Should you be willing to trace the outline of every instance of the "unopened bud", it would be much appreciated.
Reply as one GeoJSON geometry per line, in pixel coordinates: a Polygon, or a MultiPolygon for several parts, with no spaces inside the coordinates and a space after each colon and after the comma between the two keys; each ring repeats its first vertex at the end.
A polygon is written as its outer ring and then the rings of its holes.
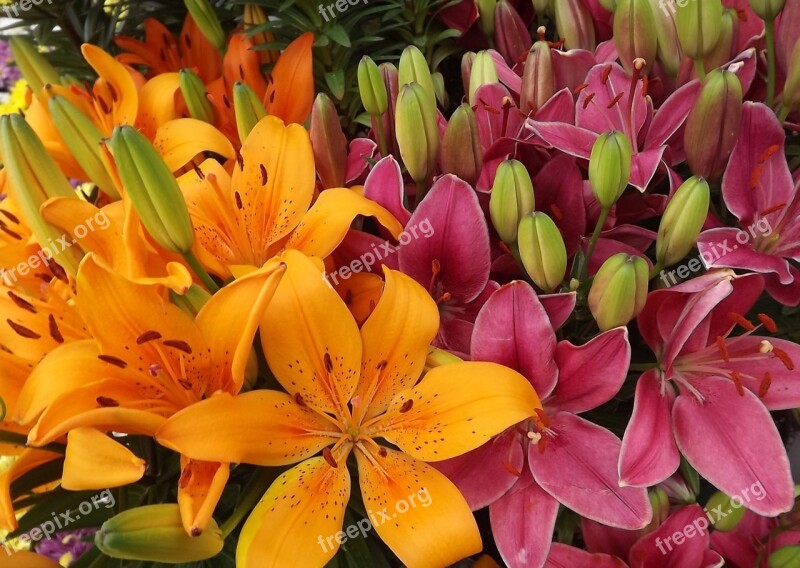
{"type": "Polygon", "coordinates": [[[403,51],[400,58],[398,73],[398,83],[400,87],[407,84],[416,83],[421,86],[423,90],[435,108],[436,104],[435,93],[435,88],[429,67],[424,55],[416,46],[408,46],[403,51]]]}
{"type": "Polygon", "coordinates": [[[476,56],[471,68],[468,97],[471,104],[476,104],[474,98],[477,91],[482,85],[493,84],[500,82],[494,60],[488,51],[481,51],[476,56]]]}
{"type": "Polygon", "coordinates": [[[246,83],[240,82],[236,82],[233,89],[234,108],[239,139],[243,142],[258,122],[267,115],[263,104],[260,99],[250,87],[246,83]]]}
{"type": "Polygon", "coordinates": [[[790,59],[788,73],[783,92],[783,105],[788,108],[792,108],[800,103],[800,40],[795,45],[790,59]]]}
{"type": "Polygon", "coordinates": [[[220,22],[213,8],[207,0],[184,0],[186,7],[195,23],[208,41],[218,49],[222,50],[225,46],[225,35],[220,22]]]}
{"type": "Polygon", "coordinates": [[[630,143],[625,135],[616,131],[610,131],[599,136],[593,147],[589,164],[589,178],[592,190],[600,205],[604,208],[609,208],[614,205],[621,196],[629,182],[631,171],[632,149],[630,143]]]}
{"type": "Polygon", "coordinates": [[[568,50],[575,49],[583,49],[594,52],[596,45],[596,38],[593,19],[590,11],[582,0],[556,0],[554,6],[556,27],[559,35],[565,42],[565,46],[568,50]]]}
{"type": "Polygon", "coordinates": [[[191,117],[206,122],[210,124],[214,124],[214,107],[208,98],[206,89],[204,83],[196,73],[189,69],[182,69],[179,73],[179,81],[181,93],[186,104],[191,117]]]}
{"type": "Polygon", "coordinates": [[[492,38],[495,30],[495,12],[497,0],[475,0],[479,16],[479,25],[484,35],[488,38],[492,38]]]}
{"type": "Polygon", "coordinates": [[[562,235],[552,219],[542,212],[533,212],[524,217],[520,223],[518,233],[518,244],[520,257],[527,273],[537,286],[548,293],[554,291],[562,282],[566,272],[567,260],[567,254],[562,235]]]}
{"type": "Polygon", "coordinates": [[[664,267],[673,265],[685,257],[695,245],[698,236],[708,215],[710,199],[710,190],[708,182],[702,178],[696,176],[689,179],[675,192],[666,208],[660,224],[656,244],[656,256],[659,264],[664,267]]]}
{"type": "Polygon", "coordinates": [[[481,174],[483,155],[475,114],[469,104],[463,103],[455,111],[448,122],[442,142],[442,173],[446,174],[450,173],[455,175],[474,186],[481,174]]]}
{"type": "Polygon", "coordinates": [[[678,35],[683,50],[686,55],[695,60],[701,60],[713,50],[719,41],[721,33],[721,22],[723,14],[723,6],[721,0],[697,0],[689,2],[676,2],[676,19],[678,35]]]}
{"type": "Polygon", "coordinates": [[[411,177],[418,183],[425,183],[433,172],[437,161],[439,148],[439,135],[436,117],[436,108],[430,97],[419,83],[412,82],[400,88],[396,106],[396,118],[395,131],[400,153],[411,177]]]}
{"type": "Polygon", "coordinates": [[[495,43],[499,52],[509,64],[513,65],[519,56],[525,53],[532,46],[532,39],[528,28],[515,8],[508,0],[500,0],[497,4],[495,11],[495,20],[496,24],[494,32],[495,43]]]}
{"type": "Polygon", "coordinates": [[[723,13],[723,16],[720,22],[720,37],[715,47],[703,60],[705,69],[715,69],[729,62],[736,54],[734,52],[736,48],[735,42],[738,34],[739,18],[737,11],[731,8],[726,8],[723,13]]]}
{"type": "Polygon", "coordinates": [[[12,52],[14,63],[19,69],[23,76],[37,96],[41,93],[42,88],[47,84],[59,84],[60,80],[59,74],[51,64],[47,61],[33,44],[28,40],[22,37],[16,36],[12,36],[9,40],[12,52]]]}
{"type": "Polygon", "coordinates": [[[614,12],[613,37],[620,61],[629,75],[634,73],[633,61],[638,58],[644,59],[648,66],[643,72],[647,74],[657,54],[657,31],[652,0],[617,0],[616,8],[614,12]]]}
{"type": "Polygon", "coordinates": [[[368,56],[364,56],[359,63],[358,68],[358,80],[359,90],[363,106],[370,116],[379,116],[386,112],[388,105],[388,98],[387,91],[380,70],[373,60],[368,56]]]}
{"type": "Polygon", "coordinates": [[[318,93],[311,113],[310,137],[314,155],[316,168],[323,188],[343,187],[345,178],[345,170],[347,163],[347,140],[342,129],[337,110],[332,100],[325,93],[318,93]]]}
{"type": "Polygon", "coordinates": [[[625,325],[636,317],[642,310],[647,299],[649,276],[649,266],[643,258],[620,253],[606,260],[596,274],[592,284],[588,300],[590,309],[602,332],[625,325]]]}
{"type": "Polygon", "coordinates": [[[556,92],[556,87],[551,50],[547,41],[539,40],[531,48],[525,61],[520,96],[520,107],[523,113],[529,113],[534,112],[543,106],[556,92]]]}
{"type": "Polygon", "coordinates": [[[535,209],[535,203],[533,187],[529,173],[523,164],[516,160],[509,160],[500,164],[497,170],[490,198],[490,214],[493,225],[504,242],[511,244],[517,240],[520,221],[535,209]]]}
{"type": "Polygon", "coordinates": [[[800,564],[800,545],[795,544],[781,547],[772,553],[768,559],[768,568],[797,568],[800,564]]]}
{"type": "Polygon", "coordinates": [[[762,20],[769,21],[774,20],[781,12],[785,6],[786,0],[749,0],[751,8],[762,20]]]}
{"type": "Polygon", "coordinates": [[[653,10],[654,19],[656,27],[657,43],[657,53],[658,59],[662,67],[667,73],[673,77],[677,76],[680,65],[683,58],[683,52],[678,38],[676,16],[675,11],[670,9],[663,9],[659,8],[653,10]]]}
{"type": "Polygon", "coordinates": [[[743,517],[745,511],[741,497],[736,502],[724,493],[717,491],[709,499],[705,506],[705,510],[710,513],[714,511],[721,511],[723,515],[715,514],[716,520],[713,525],[714,529],[723,532],[729,532],[735,529],[743,517]]]}

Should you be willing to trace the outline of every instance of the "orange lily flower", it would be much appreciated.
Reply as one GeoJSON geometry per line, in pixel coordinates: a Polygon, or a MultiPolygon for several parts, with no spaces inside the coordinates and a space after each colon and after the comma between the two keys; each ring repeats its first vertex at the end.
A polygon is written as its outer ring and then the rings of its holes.
{"type": "Polygon", "coordinates": [[[311,207],[316,180],[313,153],[308,132],[298,124],[285,125],[279,118],[267,116],[256,125],[243,145],[231,175],[216,161],[210,160],[178,179],[193,221],[196,238],[195,253],[207,270],[224,278],[231,276],[233,267],[240,265],[258,268],[285,248],[299,250],[310,256],[325,258],[341,243],[353,220],[358,215],[373,216],[396,237],[404,228],[387,210],[351,189],[335,188],[323,191],[311,207]]]}
{"type": "Polygon", "coordinates": [[[385,268],[386,280],[382,296],[361,330],[337,293],[321,277],[319,265],[296,251],[285,251],[286,273],[261,322],[263,351],[272,372],[287,392],[259,390],[235,396],[219,394],[173,415],[155,434],[160,443],[194,459],[276,466],[298,463],[274,481],[243,527],[237,550],[237,566],[242,568],[305,567],[324,566],[339,548],[335,536],[341,529],[352,483],[346,461],[355,452],[361,494],[376,531],[406,566],[414,567],[443,567],[481,550],[481,541],[472,512],[454,484],[425,461],[445,460],[476,448],[517,421],[534,415],[542,404],[529,382],[516,372],[497,364],[465,362],[438,367],[421,378],[430,342],[438,329],[438,309],[425,290],[408,276],[385,268]],[[428,491],[430,504],[424,508],[406,507],[401,511],[397,503],[428,491]],[[377,518],[378,511],[398,512],[384,523],[377,518]],[[377,443],[380,437],[400,450],[377,443]]]}
{"type": "MultiPolygon", "coordinates": [[[[146,465],[126,448],[101,432],[111,431],[152,436],[170,415],[217,392],[236,393],[241,387],[259,317],[275,289],[284,269],[277,261],[221,290],[203,307],[195,320],[168,301],[163,287],[133,282],[105,267],[90,253],[81,263],[77,279],[77,306],[93,339],[66,343],[52,351],[36,366],[20,392],[14,417],[20,424],[33,424],[28,437],[29,446],[42,446],[69,433],[62,484],[69,489],[95,489],[123,485],[140,479],[146,465]]],[[[228,462],[199,461],[183,457],[178,499],[186,532],[197,534],[205,528],[228,478],[228,462]]]]}

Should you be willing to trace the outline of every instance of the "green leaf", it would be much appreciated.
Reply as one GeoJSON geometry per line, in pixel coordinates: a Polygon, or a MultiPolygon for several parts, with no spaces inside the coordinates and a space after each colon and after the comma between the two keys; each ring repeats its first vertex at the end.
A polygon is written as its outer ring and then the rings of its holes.
{"type": "Polygon", "coordinates": [[[325,31],[325,35],[329,37],[335,42],[342,46],[347,48],[351,47],[351,42],[349,37],[346,31],[340,24],[335,24],[329,28],[325,31]]]}
{"type": "Polygon", "coordinates": [[[100,491],[89,491],[71,492],[59,488],[51,492],[49,498],[35,505],[20,518],[18,529],[9,534],[7,538],[14,538],[35,529],[56,531],[93,527],[99,527],[102,523],[113,515],[113,506],[99,501],[100,491]]]}
{"type": "Polygon", "coordinates": [[[341,68],[333,72],[329,72],[325,73],[325,80],[331,92],[337,100],[341,100],[344,96],[345,92],[345,77],[344,72],[341,68]]]}

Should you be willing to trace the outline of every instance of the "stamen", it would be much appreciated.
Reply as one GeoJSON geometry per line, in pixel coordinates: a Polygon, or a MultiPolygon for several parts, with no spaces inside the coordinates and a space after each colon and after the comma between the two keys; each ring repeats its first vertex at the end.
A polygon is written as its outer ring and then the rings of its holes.
{"type": "Polygon", "coordinates": [[[583,109],[585,110],[594,98],[595,97],[595,93],[590,93],[592,94],[588,94],[583,103],[583,109]]]}
{"type": "Polygon", "coordinates": [[[441,271],[441,265],[438,259],[434,259],[432,262],[432,272],[434,277],[438,275],[441,271]]]}
{"type": "Polygon", "coordinates": [[[768,392],[772,382],[771,373],[767,372],[762,380],[761,385],[760,383],[758,394],[759,398],[764,398],[768,392]]]}
{"type": "Polygon", "coordinates": [[[759,353],[764,354],[770,353],[774,350],[774,346],[773,345],[770,341],[766,340],[762,340],[760,343],[759,348],[759,353]]]}
{"type": "Polygon", "coordinates": [[[163,370],[161,366],[157,364],[151,364],[148,368],[148,373],[151,377],[156,378],[162,371],[163,370]]]}
{"type": "Polygon", "coordinates": [[[452,294],[448,292],[444,292],[436,301],[437,304],[440,304],[448,302],[452,299],[452,294]]]}
{"type": "Polygon", "coordinates": [[[36,308],[30,303],[17,295],[13,292],[9,290],[7,293],[9,297],[16,305],[22,309],[30,312],[36,314],[37,312],[36,308]]]}
{"type": "Polygon", "coordinates": [[[563,213],[559,207],[554,203],[550,205],[550,207],[551,211],[556,220],[562,220],[564,216],[563,213]]]}
{"type": "Polygon", "coordinates": [[[608,80],[613,69],[612,64],[608,64],[604,69],[601,80],[603,85],[607,85],[608,80]]]}
{"type": "Polygon", "coordinates": [[[119,407],[119,402],[114,399],[108,397],[100,396],[96,398],[96,403],[102,407],[119,407]]]}
{"type": "Polygon", "coordinates": [[[236,206],[238,210],[242,210],[243,208],[243,204],[241,196],[239,192],[235,190],[234,195],[236,206]]]}
{"type": "Polygon", "coordinates": [[[147,331],[142,334],[137,338],[136,342],[139,346],[150,341],[161,339],[161,335],[158,331],[150,330],[152,331],[147,331]]]}
{"type": "Polygon", "coordinates": [[[643,97],[647,97],[649,90],[649,77],[646,75],[642,77],[642,95],[643,97]]]}
{"type": "Polygon", "coordinates": [[[775,321],[767,315],[763,313],[759,313],[758,318],[764,326],[769,332],[773,334],[777,332],[778,328],[775,321]]]}
{"type": "Polygon", "coordinates": [[[102,361],[118,367],[123,369],[127,367],[127,363],[119,358],[109,355],[101,355],[103,354],[97,356],[98,359],[102,361]]]}
{"type": "Polygon", "coordinates": [[[332,360],[330,355],[327,351],[324,355],[323,360],[326,371],[329,375],[331,373],[333,369],[333,365],[332,360]]]}
{"type": "Polygon", "coordinates": [[[535,411],[541,425],[545,428],[549,428],[549,419],[543,409],[539,408],[536,408],[535,411]]]}
{"type": "Polygon", "coordinates": [[[507,471],[513,475],[517,477],[521,477],[522,473],[514,468],[511,464],[506,461],[503,461],[502,464],[504,468],[507,471]]]}
{"type": "Polygon", "coordinates": [[[737,392],[741,397],[745,396],[744,389],[741,379],[741,374],[737,371],[732,371],[731,376],[735,385],[737,392]]]}
{"type": "Polygon", "coordinates": [[[747,331],[755,331],[755,326],[750,321],[740,314],[733,312],[729,312],[728,315],[729,319],[735,324],[739,325],[747,331]]]}
{"type": "Polygon", "coordinates": [[[166,340],[162,341],[163,345],[177,349],[184,352],[188,354],[192,354],[192,349],[190,345],[186,342],[181,340],[166,340]]]}
{"type": "Polygon", "coordinates": [[[786,202],[782,202],[775,205],[765,210],[760,213],[761,216],[764,217],[772,213],[774,213],[786,207],[787,203],[786,202]]]}
{"type": "Polygon", "coordinates": [[[387,449],[384,447],[380,447],[378,451],[378,455],[383,458],[387,457],[388,453],[387,449]]]}
{"type": "Polygon", "coordinates": [[[607,106],[607,110],[612,108],[621,100],[624,95],[622,92],[617,94],[607,106]]]}
{"type": "Polygon", "coordinates": [[[178,384],[186,390],[189,391],[193,389],[193,386],[191,382],[184,378],[180,379],[177,380],[178,384]]]}
{"type": "Polygon", "coordinates": [[[26,327],[21,325],[14,322],[10,319],[7,319],[6,322],[11,327],[13,331],[19,335],[24,338],[33,339],[39,339],[41,335],[26,327]]]}
{"type": "Polygon", "coordinates": [[[728,350],[724,338],[719,335],[716,340],[720,353],[722,357],[725,362],[729,362],[730,358],[728,350]]]}
{"type": "Polygon", "coordinates": [[[776,357],[783,363],[787,370],[792,371],[795,367],[792,360],[786,352],[779,348],[773,346],[772,354],[776,357]]]}
{"type": "Polygon", "coordinates": [[[64,339],[58,327],[57,322],[53,314],[49,314],[48,320],[49,326],[49,332],[52,338],[58,343],[63,343],[64,339]]]}
{"type": "Polygon", "coordinates": [[[337,469],[338,465],[332,454],[331,450],[327,447],[323,449],[322,454],[325,461],[332,467],[337,469]]]}
{"type": "Polygon", "coordinates": [[[387,367],[388,365],[388,361],[386,360],[381,360],[376,366],[376,370],[380,371],[387,367]]]}
{"type": "Polygon", "coordinates": [[[577,95],[582,91],[589,86],[587,83],[582,83],[576,87],[573,91],[573,95],[577,95]]]}
{"type": "Polygon", "coordinates": [[[264,164],[260,164],[260,168],[261,180],[262,186],[266,186],[268,182],[268,173],[266,168],[264,164]]]}

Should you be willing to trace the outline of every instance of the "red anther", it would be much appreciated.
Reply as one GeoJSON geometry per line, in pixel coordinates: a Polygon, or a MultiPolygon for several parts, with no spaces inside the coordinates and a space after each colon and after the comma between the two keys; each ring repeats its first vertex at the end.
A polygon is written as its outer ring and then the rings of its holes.
{"type": "Polygon", "coordinates": [[[729,354],[724,337],[718,336],[716,340],[720,353],[722,357],[725,362],[729,362],[730,360],[729,354]]]}
{"type": "Polygon", "coordinates": [[[612,108],[621,100],[624,95],[624,93],[618,93],[611,101],[607,106],[608,110],[612,108]]]}
{"type": "Polygon", "coordinates": [[[747,331],[754,331],[755,327],[754,324],[740,314],[733,312],[729,312],[728,315],[729,319],[734,323],[739,325],[747,331]]]}
{"type": "Polygon", "coordinates": [[[448,292],[444,292],[436,301],[437,304],[440,304],[448,302],[452,299],[452,294],[448,292]]]}
{"type": "Polygon", "coordinates": [[[330,449],[326,447],[323,450],[322,455],[325,460],[331,467],[335,468],[339,467],[330,449]]]}
{"type": "Polygon", "coordinates": [[[759,398],[764,398],[768,392],[772,382],[771,374],[767,372],[761,382],[759,388],[758,394],[759,398]]]}
{"type": "Polygon", "coordinates": [[[441,265],[438,259],[434,259],[432,262],[432,270],[433,276],[437,276],[441,271],[441,265]]]}
{"type": "Polygon", "coordinates": [[[588,94],[583,103],[583,109],[585,110],[594,98],[596,94],[592,93],[588,94]]]}
{"type": "Polygon", "coordinates": [[[642,77],[642,96],[645,97],[648,95],[649,89],[649,77],[645,75],[645,76],[642,77]]]}
{"type": "Polygon", "coordinates": [[[787,204],[786,202],[783,202],[776,205],[772,206],[765,210],[761,212],[761,216],[766,216],[770,214],[781,210],[785,208],[787,204]]]}
{"type": "Polygon", "coordinates": [[[573,94],[577,95],[578,94],[590,85],[586,84],[588,83],[581,83],[573,90],[573,94]]]}
{"type": "Polygon", "coordinates": [[[502,464],[504,468],[507,471],[513,475],[517,477],[521,477],[522,473],[512,466],[512,465],[505,461],[503,461],[502,464]]]}
{"type": "Polygon", "coordinates": [[[787,353],[783,350],[774,346],[771,353],[776,357],[783,363],[787,370],[791,371],[795,368],[792,360],[787,353]]]}
{"type": "Polygon", "coordinates": [[[741,373],[735,371],[731,371],[731,376],[736,388],[738,394],[743,397],[745,394],[743,385],[741,379],[741,373]]]}
{"type": "Polygon", "coordinates": [[[759,156],[758,161],[759,164],[764,164],[769,158],[780,150],[780,146],[776,144],[770,146],[759,156]]]}
{"type": "Polygon", "coordinates": [[[537,444],[537,447],[540,454],[544,454],[546,447],[546,438],[543,436],[539,441],[537,444]]]}
{"type": "Polygon", "coordinates": [[[612,71],[613,67],[609,63],[604,69],[602,77],[602,84],[605,85],[607,84],[610,74],[612,71]]]}
{"type": "Polygon", "coordinates": [[[778,328],[776,322],[772,318],[767,315],[763,313],[759,313],[757,317],[768,331],[773,334],[777,332],[778,328]]]}
{"type": "Polygon", "coordinates": [[[749,181],[750,189],[755,190],[757,186],[763,172],[764,166],[763,164],[757,164],[752,173],[749,181]]]}

